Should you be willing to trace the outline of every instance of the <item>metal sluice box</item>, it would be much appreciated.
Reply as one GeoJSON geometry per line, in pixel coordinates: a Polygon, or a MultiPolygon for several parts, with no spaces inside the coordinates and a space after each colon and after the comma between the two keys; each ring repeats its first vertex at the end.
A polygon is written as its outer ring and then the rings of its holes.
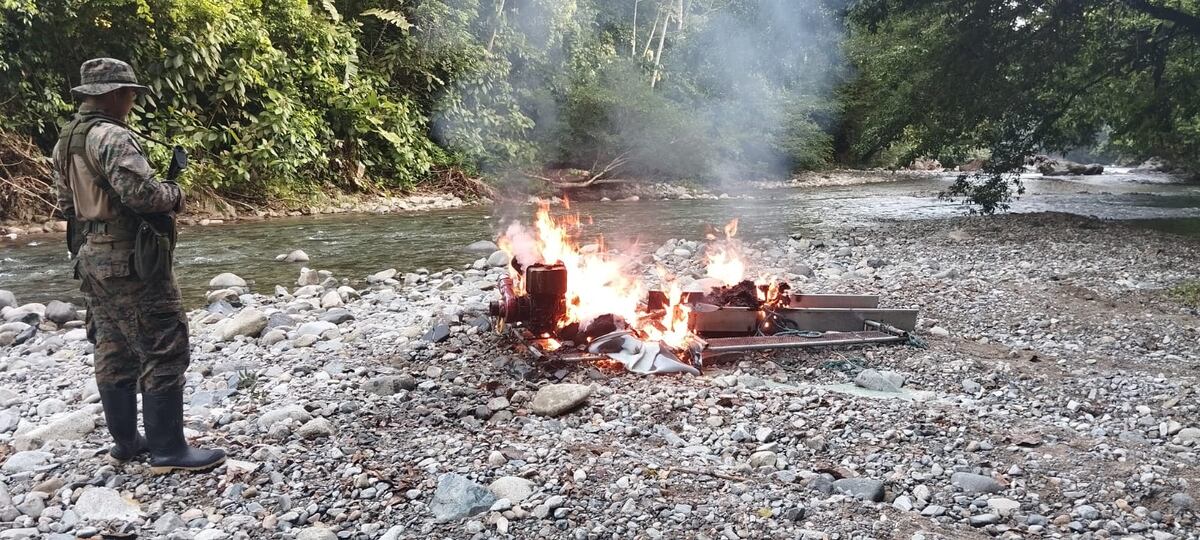
{"type": "MultiPolygon", "coordinates": [[[[740,307],[721,307],[692,303],[689,325],[699,336],[711,338],[772,335],[784,328],[808,332],[861,332],[881,325],[907,333],[915,330],[918,313],[917,309],[879,308],[879,296],[869,295],[796,294],[787,296],[787,306],[759,309],[740,307]]],[[[660,292],[651,292],[650,309],[661,307],[666,299],[660,292]]],[[[689,299],[686,293],[680,300],[687,304],[689,299]]]]}
{"type": "MultiPolygon", "coordinates": [[[[699,303],[690,303],[689,326],[698,335],[687,353],[696,367],[702,367],[704,354],[815,347],[905,343],[909,341],[909,333],[915,331],[918,309],[879,308],[879,296],[868,295],[794,294],[788,296],[786,306],[758,309],[743,307],[720,307],[699,303]]],[[[535,357],[553,356],[566,361],[604,360],[604,357],[581,352],[563,350],[555,354],[545,341],[527,333],[524,340],[535,357]]],[[[652,291],[648,299],[648,307],[652,310],[665,306],[666,298],[662,292],[652,291]]],[[[688,304],[689,296],[686,292],[681,301],[688,304]]]]}

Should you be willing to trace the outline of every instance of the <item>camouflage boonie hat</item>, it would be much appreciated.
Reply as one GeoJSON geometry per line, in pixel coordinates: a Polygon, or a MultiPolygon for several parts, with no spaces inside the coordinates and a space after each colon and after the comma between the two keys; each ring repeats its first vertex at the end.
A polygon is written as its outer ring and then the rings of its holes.
{"type": "Polygon", "coordinates": [[[99,96],[124,87],[134,88],[141,93],[149,93],[149,88],[139,84],[132,68],[128,63],[112,58],[96,58],[84,62],[80,69],[81,85],[71,89],[72,94],[79,99],[85,96],[99,96]]]}

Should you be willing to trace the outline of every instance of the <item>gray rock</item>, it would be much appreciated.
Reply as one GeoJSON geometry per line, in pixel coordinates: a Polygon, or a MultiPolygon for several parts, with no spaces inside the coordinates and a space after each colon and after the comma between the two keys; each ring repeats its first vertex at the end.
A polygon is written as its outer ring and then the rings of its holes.
{"type": "Polygon", "coordinates": [[[0,325],[0,333],[10,333],[14,335],[19,334],[26,331],[31,325],[24,322],[17,321],[13,322],[8,322],[0,325]]]}
{"type": "Polygon", "coordinates": [[[907,495],[903,495],[898,497],[893,501],[892,506],[898,510],[906,512],[914,510],[914,504],[911,498],[907,495]]]}
{"type": "Polygon", "coordinates": [[[219,322],[214,330],[214,338],[220,341],[229,341],[238,336],[257,337],[267,327],[268,318],[264,313],[254,308],[245,308],[232,317],[219,322]]]}
{"type": "Polygon", "coordinates": [[[42,512],[47,508],[42,497],[29,494],[25,498],[20,504],[16,505],[16,509],[22,514],[31,517],[35,519],[41,516],[42,512]]]}
{"type": "Polygon", "coordinates": [[[321,317],[321,321],[329,322],[338,325],[350,321],[355,320],[355,316],[346,309],[336,308],[329,311],[321,317]]]}
{"type": "Polygon", "coordinates": [[[161,534],[167,534],[173,531],[185,528],[186,524],[182,520],[176,512],[167,512],[158,518],[153,525],[155,531],[161,534]]]}
{"type": "Polygon", "coordinates": [[[443,522],[456,520],[483,512],[489,509],[496,499],[492,493],[482,486],[460,475],[453,473],[447,473],[439,477],[437,487],[429,507],[437,520],[443,522]]]}
{"type": "Polygon", "coordinates": [[[237,309],[228,301],[222,298],[210,302],[208,306],[205,309],[207,313],[218,314],[226,317],[232,315],[237,312],[237,309]]]}
{"type": "Polygon", "coordinates": [[[403,537],[400,536],[405,532],[405,527],[397,525],[397,526],[390,527],[380,539],[381,540],[399,540],[403,537]]]}
{"type": "Polygon", "coordinates": [[[316,438],[328,437],[333,435],[334,429],[332,424],[329,420],[319,417],[311,420],[302,425],[297,431],[297,434],[305,438],[311,439],[316,438]]]}
{"type": "Polygon", "coordinates": [[[489,240],[483,240],[474,242],[466,246],[466,250],[472,252],[491,253],[497,251],[499,248],[495,243],[489,240]]]}
{"type": "Polygon", "coordinates": [[[925,507],[920,513],[922,516],[931,517],[937,517],[945,514],[947,510],[945,507],[938,505],[932,505],[932,504],[925,507]]]}
{"type": "Polygon", "coordinates": [[[305,267],[301,268],[299,276],[296,284],[302,287],[309,286],[315,286],[321,284],[321,275],[316,271],[305,267]]]}
{"type": "Polygon", "coordinates": [[[996,493],[1003,491],[1003,486],[993,478],[977,474],[962,472],[952,474],[951,483],[969,494],[996,493]]]}
{"type": "Polygon", "coordinates": [[[26,343],[35,336],[38,330],[38,326],[31,326],[15,336],[13,342],[14,345],[20,345],[26,343]]]}
{"type": "Polygon", "coordinates": [[[373,394],[384,396],[392,395],[402,390],[410,391],[417,388],[417,382],[413,377],[406,375],[392,375],[377,377],[366,381],[363,385],[363,389],[373,394]]]}
{"type": "Polygon", "coordinates": [[[96,412],[92,409],[93,405],[59,417],[48,423],[16,436],[12,442],[12,446],[20,451],[34,450],[42,447],[46,442],[54,440],[82,440],[96,428],[95,420],[96,412]]]}
{"type": "Polygon", "coordinates": [[[20,422],[20,415],[17,411],[9,409],[7,410],[0,411],[0,434],[11,432],[16,430],[20,422]]]}
{"type": "Polygon", "coordinates": [[[298,249],[291,252],[285,256],[284,261],[287,262],[309,262],[310,258],[303,250],[298,249]]]}
{"type": "Polygon", "coordinates": [[[971,526],[980,527],[993,524],[1000,523],[1002,517],[997,514],[990,513],[986,514],[976,515],[970,517],[968,521],[971,526]]]}
{"type": "Polygon", "coordinates": [[[1171,505],[1179,509],[1184,510],[1192,509],[1196,507],[1195,499],[1189,494],[1180,492],[1172,495],[1169,500],[1171,505]]]}
{"type": "Polygon", "coordinates": [[[273,425],[285,419],[290,419],[298,423],[305,423],[313,418],[301,405],[291,405],[264,413],[258,418],[257,422],[260,428],[264,430],[268,429],[273,425]]]}
{"type": "Polygon", "coordinates": [[[264,328],[264,332],[283,327],[291,328],[295,326],[296,322],[292,317],[282,312],[273,312],[268,317],[266,326],[264,328]]]}
{"type": "Polygon", "coordinates": [[[962,386],[965,393],[972,394],[976,394],[982,390],[982,386],[978,383],[970,379],[963,379],[962,386]]]}
{"type": "Polygon", "coordinates": [[[591,396],[592,389],[591,385],[569,384],[550,384],[539,389],[531,405],[532,413],[544,416],[559,416],[580,407],[591,396]]]}
{"type": "Polygon", "coordinates": [[[4,472],[17,474],[34,471],[48,464],[54,455],[47,452],[35,451],[20,451],[10,456],[0,468],[4,472]]]}
{"type": "Polygon", "coordinates": [[[421,337],[422,340],[429,343],[440,343],[446,340],[450,334],[450,329],[448,325],[444,323],[438,323],[421,337]]]}
{"type": "Polygon", "coordinates": [[[336,290],[327,292],[321,299],[321,307],[326,309],[343,307],[345,304],[340,294],[336,290]]]}
{"type": "Polygon", "coordinates": [[[1006,498],[992,498],[987,501],[988,508],[993,510],[1002,517],[1010,516],[1020,508],[1021,504],[1017,501],[1006,498]]]}
{"type": "Polygon", "coordinates": [[[9,309],[3,316],[5,322],[22,322],[31,325],[35,325],[41,322],[42,316],[38,312],[30,310],[24,307],[9,309]]]}
{"type": "Polygon", "coordinates": [[[1100,516],[1099,510],[1090,505],[1081,505],[1075,508],[1075,513],[1081,518],[1090,521],[1098,519],[1100,516]]]}
{"type": "Polygon", "coordinates": [[[525,500],[532,495],[534,487],[533,482],[524,478],[512,476],[506,476],[497,479],[490,484],[488,489],[499,499],[505,499],[509,501],[513,504],[517,504],[525,500]]]}
{"type": "Polygon", "coordinates": [[[392,268],[378,272],[367,277],[367,281],[372,284],[384,282],[388,280],[394,279],[398,272],[396,269],[392,268]]]}
{"type": "Polygon", "coordinates": [[[78,319],[76,308],[71,304],[55,300],[50,302],[46,306],[45,318],[59,325],[62,325],[70,321],[78,319]]]}
{"type": "Polygon", "coordinates": [[[311,335],[325,338],[339,336],[340,332],[337,325],[326,321],[312,321],[301,325],[297,330],[297,336],[311,335]]]}
{"type": "Polygon", "coordinates": [[[231,273],[222,273],[211,279],[209,283],[209,289],[221,289],[237,287],[243,289],[247,287],[247,282],[243,279],[235,274],[231,273]]]}
{"type": "Polygon", "coordinates": [[[501,250],[497,250],[490,255],[487,260],[487,264],[491,267],[495,267],[498,268],[508,266],[510,262],[509,254],[501,250]]]}
{"type": "Polygon", "coordinates": [[[754,468],[773,468],[776,466],[778,459],[776,452],[766,451],[759,451],[751,455],[750,460],[750,466],[754,468]]]}
{"type": "Polygon", "coordinates": [[[0,532],[0,540],[34,540],[44,537],[37,527],[24,527],[22,528],[13,528],[0,532]]]}
{"type": "Polygon", "coordinates": [[[884,498],[884,482],[878,480],[867,478],[846,478],[834,481],[832,486],[835,491],[852,496],[856,498],[873,502],[881,502],[884,498]]]}
{"type": "Polygon", "coordinates": [[[904,376],[895,372],[887,371],[880,372],[873,369],[866,369],[861,372],[855,377],[854,382],[856,385],[873,391],[899,393],[905,380],[904,376]]]}
{"type": "Polygon", "coordinates": [[[261,341],[264,346],[270,346],[283,341],[286,340],[286,332],[280,329],[265,330],[262,335],[261,341]]]}
{"type": "Polygon", "coordinates": [[[338,536],[331,529],[324,527],[317,526],[315,527],[308,527],[301,530],[296,536],[296,540],[338,540],[338,536]]]}
{"type": "Polygon", "coordinates": [[[86,487],[72,508],[83,519],[96,522],[101,521],[120,521],[129,522],[139,519],[140,510],[138,504],[122,497],[117,490],[106,487],[93,487],[86,487]]]}
{"type": "Polygon", "coordinates": [[[7,290],[0,290],[0,309],[7,307],[16,307],[19,305],[13,293],[7,290]]]}

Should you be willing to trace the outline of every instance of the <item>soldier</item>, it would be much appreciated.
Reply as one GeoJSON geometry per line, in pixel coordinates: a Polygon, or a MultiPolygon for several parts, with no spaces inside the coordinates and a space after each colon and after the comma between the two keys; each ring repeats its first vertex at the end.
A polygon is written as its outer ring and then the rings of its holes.
{"type": "Polygon", "coordinates": [[[116,443],[108,454],[121,463],[148,451],[152,475],[178,470],[206,470],[225,462],[225,451],[189,448],[183,432],[182,394],[190,356],[187,322],[167,251],[164,271],[138,275],[135,245],[148,216],[177,213],[185,207],[182,189],[172,181],[158,182],[145,155],[124,122],[138,96],[150,89],[138,84],[132,68],[125,62],[108,58],[87,60],[81,67],[81,85],[72,89],[72,94],[83,101],[74,119],[65,126],[53,151],[54,175],[59,207],[86,241],[78,249],[74,270],[88,301],[87,334],[94,346],[95,375],[109,431],[116,443]],[[145,438],[137,430],[137,391],[141,388],[145,438]]]}

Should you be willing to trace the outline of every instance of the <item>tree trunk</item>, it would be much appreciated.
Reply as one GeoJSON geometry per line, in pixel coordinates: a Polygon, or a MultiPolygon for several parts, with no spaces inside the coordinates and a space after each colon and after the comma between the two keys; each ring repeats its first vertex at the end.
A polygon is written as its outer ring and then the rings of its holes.
{"type": "Polygon", "coordinates": [[[668,12],[665,17],[662,29],[659,37],[659,41],[654,61],[655,64],[651,81],[651,89],[656,88],[655,87],[660,75],[661,58],[665,42],[665,39],[671,16],[670,12],[668,12]]]}
{"type": "Polygon", "coordinates": [[[633,17],[631,37],[630,41],[631,53],[631,58],[637,56],[637,17],[640,0],[634,0],[633,17]]]}
{"type": "Polygon", "coordinates": [[[496,10],[495,20],[493,25],[493,29],[486,49],[489,53],[493,50],[494,45],[498,32],[503,20],[503,11],[505,6],[506,0],[498,0],[496,10]]]}
{"type": "Polygon", "coordinates": [[[662,15],[661,7],[656,13],[656,18],[646,42],[642,55],[644,57],[650,56],[651,47],[656,30],[657,32],[657,27],[662,15]]]}

